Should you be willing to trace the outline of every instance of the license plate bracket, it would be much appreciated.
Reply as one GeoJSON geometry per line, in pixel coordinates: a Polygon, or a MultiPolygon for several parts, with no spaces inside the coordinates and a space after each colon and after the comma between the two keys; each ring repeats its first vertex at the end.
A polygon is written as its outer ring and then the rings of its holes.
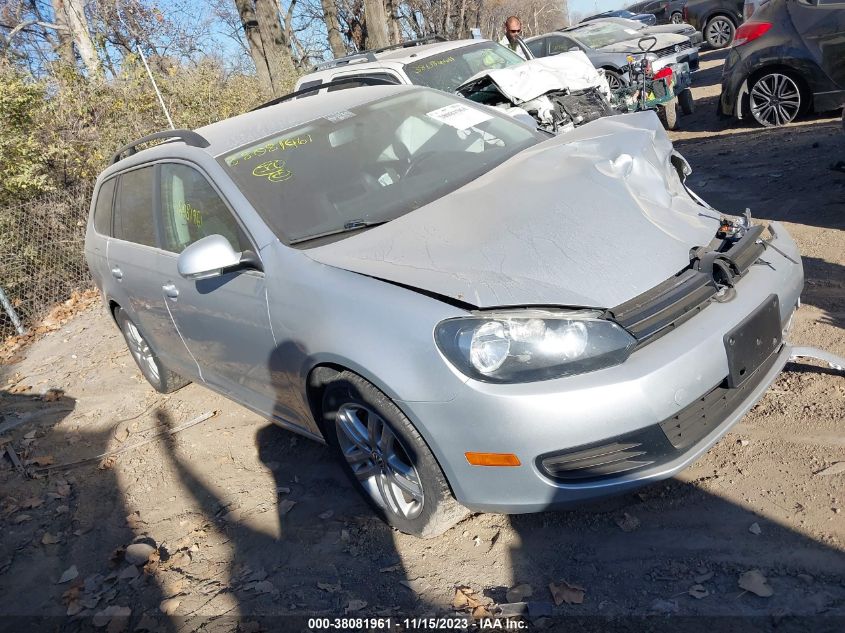
{"type": "Polygon", "coordinates": [[[780,320],[779,300],[777,294],[772,294],[757,309],[723,337],[729,368],[727,380],[729,388],[738,387],[753,374],[756,370],[782,343],[782,330],[780,320]]]}

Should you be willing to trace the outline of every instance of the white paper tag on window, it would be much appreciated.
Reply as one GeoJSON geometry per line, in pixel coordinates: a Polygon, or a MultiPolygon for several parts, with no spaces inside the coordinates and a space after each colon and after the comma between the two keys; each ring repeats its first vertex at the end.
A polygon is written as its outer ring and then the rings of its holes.
{"type": "Polygon", "coordinates": [[[346,110],[342,110],[328,115],[322,118],[334,123],[337,123],[355,116],[352,112],[346,110]]]}
{"type": "Polygon", "coordinates": [[[427,116],[435,120],[460,130],[464,130],[485,121],[492,119],[491,115],[471,107],[459,103],[455,103],[450,105],[442,107],[427,113],[427,116]]]}

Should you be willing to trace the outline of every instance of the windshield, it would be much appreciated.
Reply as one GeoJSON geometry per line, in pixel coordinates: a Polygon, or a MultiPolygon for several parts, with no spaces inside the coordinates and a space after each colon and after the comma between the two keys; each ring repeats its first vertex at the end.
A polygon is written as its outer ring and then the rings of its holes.
{"type": "Polygon", "coordinates": [[[412,83],[453,93],[462,83],[476,74],[483,71],[502,68],[523,63],[524,59],[506,47],[494,42],[486,41],[436,55],[420,58],[404,66],[405,70],[412,83]]]}
{"type": "Polygon", "coordinates": [[[638,32],[632,28],[628,28],[618,24],[607,22],[602,22],[598,23],[592,23],[568,32],[571,35],[590,48],[595,49],[614,44],[627,40],[638,37],[638,32]]]}
{"type": "Polygon", "coordinates": [[[453,191],[543,138],[539,134],[507,117],[477,106],[461,98],[432,91],[416,89],[344,110],[238,149],[220,158],[244,193],[279,238],[288,243],[304,242],[314,238],[392,220],[453,191]]]}

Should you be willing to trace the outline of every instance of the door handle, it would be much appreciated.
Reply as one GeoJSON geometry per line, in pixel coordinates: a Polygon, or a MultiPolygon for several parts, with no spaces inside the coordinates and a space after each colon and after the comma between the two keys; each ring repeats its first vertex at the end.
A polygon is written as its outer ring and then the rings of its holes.
{"type": "Polygon", "coordinates": [[[174,300],[178,298],[179,292],[175,285],[171,283],[169,283],[162,286],[162,289],[166,297],[174,300]]]}
{"type": "Polygon", "coordinates": [[[114,278],[118,280],[122,280],[123,276],[122,270],[119,267],[115,267],[111,269],[111,273],[114,278]]]}

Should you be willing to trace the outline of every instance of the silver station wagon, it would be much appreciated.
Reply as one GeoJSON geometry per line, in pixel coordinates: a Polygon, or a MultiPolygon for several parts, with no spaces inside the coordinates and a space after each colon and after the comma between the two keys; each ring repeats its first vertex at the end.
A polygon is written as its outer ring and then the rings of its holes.
{"type": "Polygon", "coordinates": [[[793,353],[783,334],[799,301],[804,279],[797,246],[780,224],[763,225],[717,212],[683,185],[689,169],[651,112],[603,118],[554,138],[497,111],[426,87],[375,85],[283,101],[203,128],[158,133],[166,142],[138,150],[151,136],[120,150],[97,181],[86,240],[89,267],[141,371],[155,389],[167,393],[194,380],[287,428],[332,446],[355,485],[391,526],[422,537],[435,536],[472,511],[533,512],[623,491],[676,474],[707,450],[761,397],[793,353]]]}

